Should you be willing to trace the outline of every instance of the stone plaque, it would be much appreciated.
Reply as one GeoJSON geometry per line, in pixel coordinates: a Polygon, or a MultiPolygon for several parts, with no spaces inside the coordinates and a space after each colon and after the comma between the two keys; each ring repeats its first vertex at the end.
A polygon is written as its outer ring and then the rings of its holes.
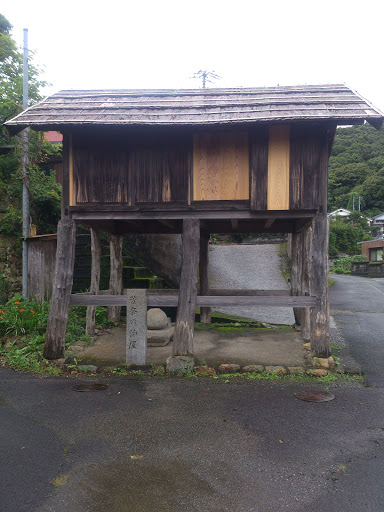
{"type": "Polygon", "coordinates": [[[146,364],[147,338],[147,294],[146,289],[129,289],[127,292],[127,312],[126,317],[127,321],[126,340],[126,362],[136,364],[146,364]]]}

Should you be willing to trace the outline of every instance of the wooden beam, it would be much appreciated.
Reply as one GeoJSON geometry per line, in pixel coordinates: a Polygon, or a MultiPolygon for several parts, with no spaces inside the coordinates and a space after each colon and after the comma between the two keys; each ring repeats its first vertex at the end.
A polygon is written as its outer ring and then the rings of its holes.
{"type": "Polygon", "coordinates": [[[328,357],[330,354],[330,333],[328,275],[328,258],[329,224],[327,216],[328,168],[328,146],[327,133],[323,133],[322,156],[320,168],[319,181],[319,209],[316,216],[313,221],[313,226],[311,232],[310,279],[310,291],[311,295],[316,295],[319,299],[319,305],[311,311],[311,350],[313,355],[328,357]]]}
{"type": "Polygon", "coordinates": [[[265,222],[264,227],[265,229],[269,229],[275,221],[277,219],[271,218],[269,219],[265,222]]]}
{"type": "MultiPolygon", "coordinates": [[[[292,296],[297,296],[301,295],[302,281],[302,238],[303,238],[301,233],[292,233],[291,260],[291,292],[292,296]]],[[[301,311],[300,309],[294,309],[294,313],[296,322],[300,325],[302,324],[301,311]]]]}
{"type": "Polygon", "coordinates": [[[70,134],[69,137],[69,148],[68,150],[69,154],[68,158],[69,158],[68,162],[69,168],[69,206],[73,206],[77,204],[76,203],[74,196],[74,186],[73,171],[74,173],[73,164],[73,143],[72,134],[70,134]]]}
{"type": "MultiPolygon", "coordinates": [[[[200,253],[199,266],[200,288],[200,295],[210,295],[209,280],[209,244],[210,234],[206,232],[201,232],[200,237],[200,253]]],[[[202,307],[200,310],[200,322],[204,324],[211,324],[211,308],[202,307]]]]}
{"type": "Polygon", "coordinates": [[[47,359],[58,359],[64,357],[66,330],[68,319],[70,301],[73,282],[73,275],[75,254],[76,226],[75,221],[64,219],[58,223],[55,275],[54,279],[52,297],[47,326],[43,356],[47,359]]]}
{"type": "Polygon", "coordinates": [[[159,220],[160,224],[172,230],[176,229],[175,228],[175,224],[171,222],[164,220],[159,220]]]}
{"type": "Polygon", "coordinates": [[[95,209],[94,205],[90,210],[83,207],[72,207],[70,210],[74,219],[87,221],[124,220],[165,220],[170,219],[179,220],[183,218],[192,218],[208,220],[215,219],[230,219],[253,220],[263,219],[267,220],[270,218],[296,221],[299,219],[312,219],[315,215],[317,210],[274,210],[259,212],[253,211],[246,209],[225,208],[221,201],[217,201],[218,205],[211,205],[212,209],[205,209],[191,206],[187,209],[180,208],[175,210],[172,209],[144,210],[139,211],[134,209],[106,209],[102,207],[95,209]]]}
{"type": "MultiPolygon", "coordinates": [[[[122,254],[123,236],[116,234],[110,234],[110,273],[109,288],[113,295],[120,295],[122,291],[122,254]]],[[[120,316],[121,308],[117,306],[111,306],[108,310],[108,319],[113,322],[120,322],[120,316]]]]}
{"type": "MultiPolygon", "coordinates": [[[[310,296],[296,296],[296,297],[284,295],[279,296],[247,295],[219,296],[212,295],[207,296],[197,296],[195,307],[208,307],[231,306],[241,305],[248,306],[259,305],[275,307],[288,307],[313,308],[318,305],[318,301],[316,297],[310,296]]],[[[116,305],[124,305],[126,300],[126,295],[98,295],[76,294],[71,296],[71,305],[88,305],[92,304],[105,306],[116,305]]],[[[147,298],[147,303],[149,307],[158,307],[162,306],[173,307],[177,307],[179,303],[179,296],[172,293],[164,293],[152,294],[148,291],[147,298]]]]}
{"type": "MultiPolygon", "coordinates": [[[[311,244],[312,239],[311,230],[311,225],[303,232],[302,241],[302,268],[302,280],[301,295],[310,295],[310,266],[311,244]]],[[[310,341],[311,326],[310,323],[310,309],[305,307],[302,311],[301,320],[301,332],[302,338],[306,341],[310,341]]]]}
{"type": "Polygon", "coordinates": [[[196,305],[199,258],[200,238],[200,222],[196,219],[184,219],[183,224],[182,266],[180,282],[180,288],[173,345],[173,355],[193,355],[193,339],[196,305]]]}
{"type": "MultiPolygon", "coordinates": [[[[101,246],[99,233],[95,229],[91,228],[90,230],[91,234],[91,278],[90,293],[96,296],[99,292],[100,274],[100,266],[101,246]]],[[[95,334],[95,317],[96,307],[92,305],[87,307],[86,322],[86,334],[92,336],[95,334]]]]}
{"type": "Polygon", "coordinates": [[[63,134],[63,145],[62,149],[63,159],[62,193],[61,210],[61,218],[63,219],[69,217],[69,209],[70,203],[69,199],[70,195],[69,188],[69,137],[67,134],[63,134]]]}

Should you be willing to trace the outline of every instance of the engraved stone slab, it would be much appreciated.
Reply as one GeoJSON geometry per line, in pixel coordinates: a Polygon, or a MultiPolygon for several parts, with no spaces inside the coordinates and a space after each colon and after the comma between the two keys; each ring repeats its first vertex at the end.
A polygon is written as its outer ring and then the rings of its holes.
{"type": "Polygon", "coordinates": [[[127,289],[127,319],[126,342],[126,362],[136,364],[145,364],[146,360],[147,342],[147,293],[145,289],[127,289]]]}

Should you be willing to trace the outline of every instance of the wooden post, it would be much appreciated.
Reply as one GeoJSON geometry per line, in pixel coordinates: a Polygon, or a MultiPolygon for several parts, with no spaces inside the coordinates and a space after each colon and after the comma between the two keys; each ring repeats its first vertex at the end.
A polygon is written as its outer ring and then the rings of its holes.
{"type": "MultiPolygon", "coordinates": [[[[310,295],[310,259],[311,253],[312,229],[313,228],[309,227],[304,230],[302,238],[302,280],[301,295],[310,295]]],[[[306,341],[310,341],[310,334],[311,330],[310,325],[310,315],[311,311],[310,308],[302,308],[301,319],[301,330],[302,338],[306,341]]]]}
{"type": "MultiPolygon", "coordinates": [[[[208,270],[209,264],[209,244],[210,234],[204,231],[200,235],[200,255],[199,266],[200,288],[200,295],[210,295],[208,270]]],[[[204,324],[211,324],[211,308],[207,307],[200,307],[200,322],[204,324]]]]}
{"type": "Polygon", "coordinates": [[[75,254],[76,230],[76,225],[73,220],[65,219],[58,222],[56,262],[51,305],[49,314],[43,355],[47,359],[56,359],[64,357],[66,330],[68,319],[70,298],[73,282],[73,274],[75,254]]]}
{"type": "MultiPolygon", "coordinates": [[[[291,295],[296,296],[301,295],[302,281],[302,233],[298,233],[294,232],[291,238],[291,295]]],[[[302,312],[301,308],[294,308],[294,312],[296,323],[302,325],[302,312]]]]}
{"type": "Polygon", "coordinates": [[[310,293],[318,298],[319,305],[311,310],[311,351],[313,355],[326,357],[330,355],[329,301],[328,286],[328,246],[329,226],[327,214],[328,169],[328,134],[325,130],[322,136],[322,150],[319,165],[320,169],[319,178],[319,208],[313,221],[310,264],[310,293]]]}
{"type": "MultiPolygon", "coordinates": [[[[91,267],[91,278],[90,293],[93,295],[97,295],[99,291],[100,275],[100,260],[101,250],[100,237],[98,232],[94,228],[90,228],[91,236],[91,254],[92,258],[91,267]]],[[[91,335],[91,336],[95,334],[95,316],[96,306],[87,306],[86,325],[86,334],[91,335]]]]}
{"type": "Polygon", "coordinates": [[[183,219],[183,240],[182,251],[183,257],[180,284],[179,298],[173,345],[173,355],[193,355],[193,339],[195,315],[197,290],[200,238],[200,223],[199,219],[183,219]]]}
{"type": "MultiPolygon", "coordinates": [[[[122,255],[123,235],[115,234],[110,234],[110,274],[109,287],[111,295],[121,295],[122,291],[122,255]]],[[[108,319],[113,322],[120,322],[120,316],[121,306],[110,306],[108,309],[108,319]]]]}

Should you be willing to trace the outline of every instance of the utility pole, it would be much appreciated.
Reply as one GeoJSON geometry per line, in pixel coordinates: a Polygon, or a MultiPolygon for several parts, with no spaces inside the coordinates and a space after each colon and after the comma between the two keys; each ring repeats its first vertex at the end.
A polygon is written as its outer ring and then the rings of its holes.
{"type": "Polygon", "coordinates": [[[353,192],[353,212],[355,209],[355,196],[353,192]]]}
{"type": "MultiPolygon", "coordinates": [[[[28,298],[28,250],[27,237],[29,236],[30,226],[30,210],[29,189],[28,162],[29,128],[25,128],[22,133],[22,179],[23,183],[22,204],[22,216],[23,220],[22,235],[22,294],[24,298],[28,298]]],[[[24,29],[23,62],[23,109],[28,108],[28,29],[24,29]]]]}
{"type": "Polygon", "coordinates": [[[358,208],[360,212],[361,210],[361,198],[359,195],[358,200],[358,208]]]}

